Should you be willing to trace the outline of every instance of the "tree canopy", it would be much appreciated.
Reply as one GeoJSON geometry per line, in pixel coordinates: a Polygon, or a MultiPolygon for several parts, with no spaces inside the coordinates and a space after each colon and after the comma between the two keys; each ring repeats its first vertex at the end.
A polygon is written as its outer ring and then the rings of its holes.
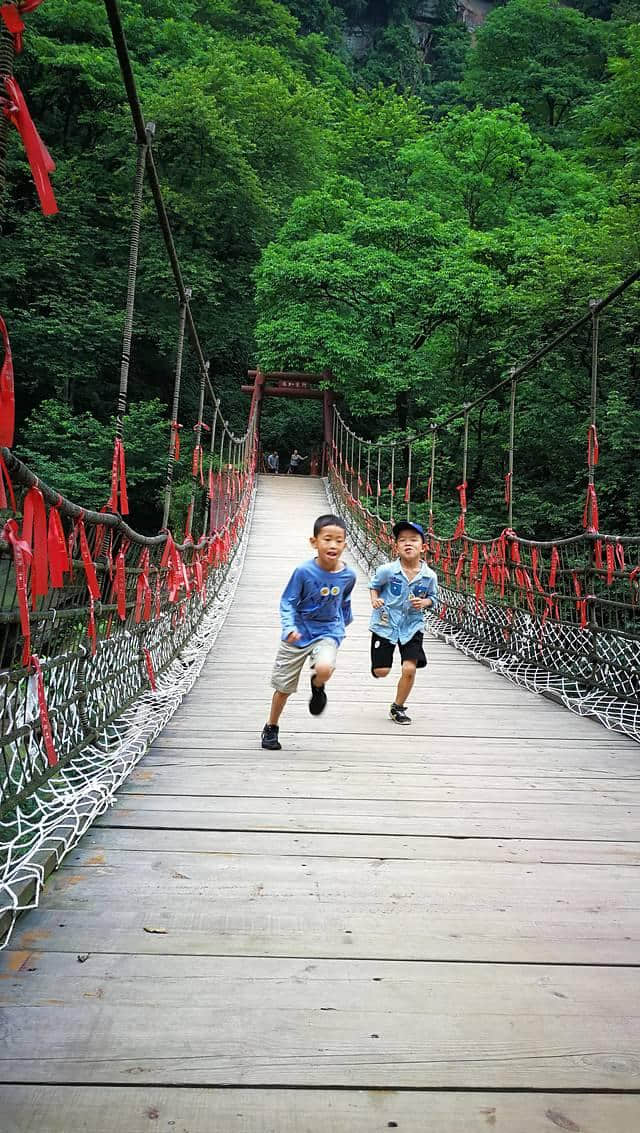
{"type": "MultiPolygon", "coordinates": [[[[640,4],[636,1],[511,0],[497,5],[474,36],[457,20],[455,4],[384,1],[187,0],[178,8],[164,0],[121,0],[122,14],[145,115],[156,123],[156,161],[201,337],[233,426],[241,430],[248,402],[238,389],[246,367],[331,369],[347,407],[371,436],[408,427],[420,430],[465,399],[474,398],[637,265],[639,248],[640,4]],[[352,55],[347,31],[359,28],[365,48],[352,55]]],[[[61,214],[52,220],[39,215],[27,165],[12,138],[8,168],[8,215],[3,237],[0,308],[10,324],[16,369],[19,421],[18,451],[62,490],[100,503],[100,462],[106,469],[119,372],[135,152],[128,108],[103,7],[86,0],[46,0],[30,18],[18,75],[33,115],[57,163],[55,186],[61,214]]],[[[517,440],[522,482],[520,524],[544,532],[575,528],[583,480],[590,356],[587,338],[567,344],[523,385],[517,440]]],[[[157,521],[178,321],[173,286],[150,198],[145,199],[133,347],[128,445],[149,528],[157,521]]],[[[605,318],[600,388],[602,517],[622,531],[639,524],[631,473],[638,468],[638,304],[632,292],[605,318]]],[[[489,403],[473,427],[471,489],[479,524],[500,522],[493,502],[504,472],[504,403],[489,403]]],[[[315,408],[279,405],[265,431],[269,444],[314,446],[319,425],[315,408]]],[[[183,417],[196,419],[197,389],[195,366],[186,352],[183,417]]],[[[452,496],[460,440],[454,432],[445,446],[444,496],[452,496]]]]}

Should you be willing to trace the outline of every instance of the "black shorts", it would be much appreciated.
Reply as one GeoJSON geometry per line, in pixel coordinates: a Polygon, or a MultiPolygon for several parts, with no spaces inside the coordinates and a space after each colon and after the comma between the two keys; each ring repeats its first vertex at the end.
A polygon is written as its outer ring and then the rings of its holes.
{"type": "MultiPolygon", "coordinates": [[[[371,649],[371,667],[372,675],[375,668],[391,668],[396,644],[372,632],[371,649]]],[[[427,661],[423,646],[423,631],[417,631],[411,639],[405,643],[397,643],[400,651],[401,660],[415,661],[418,669],[426,667],[427,661]]]]}

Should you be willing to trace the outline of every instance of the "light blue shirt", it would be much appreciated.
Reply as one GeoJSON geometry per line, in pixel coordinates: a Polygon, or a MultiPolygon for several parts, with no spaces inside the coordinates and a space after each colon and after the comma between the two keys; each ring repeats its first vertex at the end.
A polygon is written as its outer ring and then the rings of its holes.
{"type": "Polygon", "coordinates": [[[405,574],[399,559],[381,565],[370,580],[370,589],[375,590],[384,601],[384,606],[378,609],[373,609],[369,626],[370,630],[379,636],[392,642],[404,644],[423,628],[423,611],[414,609],[410,603],[410,597],[430,598],[435,605],[437,598],[437,574],[423,561],[415,577],[410,582],[405,574]]]}
{"type": "Polygon", "coordinates": [[[345,635],[345,628],[353,619],[350,596],[356,580],[354,571],[345,565],[333,572],[324,571],[313,558],[295,569],[281,597],[280,608],[283,641],[294,630],[301,634],[300,640],[293,643],[296,647],[302,648],[323,637],[333,638],[339,646],[345,635]]]}

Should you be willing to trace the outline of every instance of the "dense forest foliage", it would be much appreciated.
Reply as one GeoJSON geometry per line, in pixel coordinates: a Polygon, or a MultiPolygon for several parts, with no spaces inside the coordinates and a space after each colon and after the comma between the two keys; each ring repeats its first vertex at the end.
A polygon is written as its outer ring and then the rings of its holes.
{"type": "MultiPolygon", "coordinates": [[[[473,35],[459,22],[454,1],[332,0],[186,0],[178,7],[163,0],[122,0],[122,13],[145,115],[156,123],[156,158],[200,334],[232,423],[241,429],[248,402],[238,390],[247,367],[331,369],[348,411],[368,435],[421,428],[483,391],[638,265],[640,220],[640,0],[574,0],[505,0],[473,35]],[[354,27],[366,49],[353,52],[354,27]]],[[[0,305],[12,332],[20,423],[17,449],[41,475],[88,504],[104,503],[118,378],[135,150],[129,113],[104,11],[94,0],[46,0],[30,20],[17,73],[43,137],[55,157],[59,217],[45,220],[37,211],[28,169],[17,143],[10,146],[8,216],[2,238],[0,305]]],[[[586,330],[541,365],[520,387],[517,431],[518,529],[553,534],[577,530],[584,480],[591,342],[586,330]]],[[[150,197],[145,206],[130,389],[132,403],[125,433],[137,521],[148,529],[157,524],[177,326],[175,296],[150,197]]],[[[640,466],[640,319],[637,287],[603,317],[599,421],[602,455],[598,475],[603,526],[620,532],[640,526],[635,483],[640,466]]],[[[503,526],[500,493],[507,435],[503,401],[495,400],[473,419],[469,482],[473,528],[503,526]]],[[[265,445],[311,447],[320,429],[316,406],[278,404],[264,415],[265,445]]],[[[439,495],[454,502],[459,466],[459,430],[445,443],[439,495]]],[[[187,359],[183,422],[196,418],[196,370],[187,359]]]]}

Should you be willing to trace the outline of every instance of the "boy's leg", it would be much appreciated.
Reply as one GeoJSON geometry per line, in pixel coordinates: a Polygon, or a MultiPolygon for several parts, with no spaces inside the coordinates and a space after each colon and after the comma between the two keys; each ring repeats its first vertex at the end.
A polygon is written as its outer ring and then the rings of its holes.
{"type": "Polygon", "coordinates": [[[376,678],[383,678],[389,675],[393,660],[393,656],[395,645],[386,639],[379,636],[374,631],[371,641],[371,673],[376,678]]]}
{"type": "Polygon", "coordinates": [[[413,638],[400,646],[400,650],[402,662],[402,673],[397,688],[395,701],[392,705],[390,711],[391,719],[397,723],[407,725],[412,722],[404,707],[414,685],[417,668],[424,668],[427,663],[423,647],[423,633],[419,630],[413,638]]]}
{"type": "Polygon", "coordinates": [[[268,750],[280,750],[278,722],[289,697],[297,688],[300,672],[308,655],[311,651],[309,647],[298,648],[281,641],[272,672],[272,685],[275,689],[272,699],[269,718],[263,729],[261,739],[262,747],[268,750]]]}
{"type": "Polygon", "coordinates": [[[289,694],[280,692],[276,690],[273,695],[269,717],[268,724],[273,726],[278,724],[280,717],[289,697],[289,694]]]}
{"type": "Polygon", "coordinates": [[[312,715],[320,715],[326,706],[327,700],[324,686],[329,681],[335,670],[337,655],[337,644],[333,639],[325,638],[316,643],[311,654],[311,666],[312,670],[311,683],[311,697],[309,703],[309,709],[312,715]]]}
{"type": "Polygon", "coordinates": [[[398,683],[395,702],[397,707],[404,707],[405,704],[414,686],[417,666],[415,661],[407,660],[402,661],[402,673],[398,683]]]}

